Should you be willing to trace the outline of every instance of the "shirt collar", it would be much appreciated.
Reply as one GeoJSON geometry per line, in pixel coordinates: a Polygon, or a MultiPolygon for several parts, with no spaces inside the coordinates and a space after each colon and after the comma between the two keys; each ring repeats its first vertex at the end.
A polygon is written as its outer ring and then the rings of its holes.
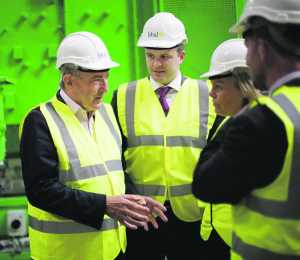
{"type": "Polygon", "coordinates": [[[295,71],[285,75],[277,80],[271,87],[269,91],[269,95],[271,96],[274,92],[277,89],[281,86],[295,79],[299,79],[300,77],[300,73],[299,71],[295,71]]]}
{"type": "MultiPolygon", "coordinates": [[[[173,81],[172,81],[168,84],[164,86],[167,86],[168,86],[177,91],[179,91],[181,86],[181,80],[182,76],[180,72],[179,72],[173,81]]],[[[152,86],[155,92],[158,88],[159,88],[165,85],[162,84],[156,81],[150,76],[150,81],[152,86]]]]}
{"type": "Polygon", "coordinates": [[[66,92],[62,89],[61,88],[59,94],[60,94],[62,98],[65,102],[70,108],[75,115],[78,111],[83,110],[84,110],[83,108],[68,96],[66,92]]]}

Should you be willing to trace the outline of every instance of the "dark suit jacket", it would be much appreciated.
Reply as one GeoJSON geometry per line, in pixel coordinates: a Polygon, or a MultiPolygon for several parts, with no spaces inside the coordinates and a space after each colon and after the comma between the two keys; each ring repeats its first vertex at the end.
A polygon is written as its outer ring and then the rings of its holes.
{"type": "Polygon", "coordinates": [[[258,106],[226,122],[224,129],[221,129],[215,138],[211,140],[203,150],[194,172],[194,176],[192,188],[194,195],[200,199],[208,202],[217,203],[237,203],[254,189],[265,186],[272,182],[279,174],[282,168],[287,148],[287,140],[284,126],[280,119],[267,107],[263,105],[258,106]]]}
{"type": "MultiPolygon", "coordinates": [[[[106,196],[78,190],[70,188],[59,182],[58,159],[57,151],[54,145],[48,126],[44,117],[39,108],[31,110],[25,120],[20,145],[20,149],[22,165],[22,171],[27,198],[32,205],[44,210],[95,228],[100,229],[106,208],[106,196]]],[[[62,98],[58,95],[58,99],[63,102],[62,98]]]]}

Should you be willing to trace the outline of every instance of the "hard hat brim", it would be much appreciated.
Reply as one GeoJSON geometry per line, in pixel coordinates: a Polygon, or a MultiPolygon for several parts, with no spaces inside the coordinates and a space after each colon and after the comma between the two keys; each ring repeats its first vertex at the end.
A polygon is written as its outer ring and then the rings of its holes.
{"type": "Polygon", "coordinates": [[[158,48],[167,49],[172,48],[178,45],[182,42],[184,41],[184,40],[177,42],[179,43],[174,43],[174,41],[162,41],[152,40],[142,41],[143,40],[139,41],[137,45],[138,47],[147,48],[158,48]]]}
{"type": "Polygon", "coordinates": [[[70,61],[66,61],[61,64],[58,64],[56,65],[57,69],[60,69],[61,66],[67,63],[70,63],[81,67],[88,70],[94,71],[98,71],[105,70],[113,68],[120,66],[120,64],[116,62],[112,61],[109,62],[105,64],[105,66],[104,67],[102,62],[97,64],[90,65],[82,64],[75,62],[71,60],[70,61]]]}
{"type": "Polygon", "coordinates": [[[111,63],[105,64],[105,65],[104,67],[102,63],[93,65],[94,66],[85,66],[85,68],[92,70],[104,70],[114,68],[120,66],[120,64],[113,61],[109,62],[111,63]]]}
{"type": "Polygon", "coordinates": [[[243,33],[246,29],[246,27],[244,23],[238,23],[234,24],[234,25],[230,27],[229,32],[229,33],[234,34],[239,34],[243,33]]]}
{"type": "Polygon", "coordinates": [[[211,73],[210,72],[207,72],[202,74],[198,77],[205,79],[208,79],[209,78],[211,73]]]}
{"type": "Polygon", "coordinates": [[[232,73],[232,72],[234,68],[232,69],[221,71],[213,71],[209,72],[211,71],[202,74],[201,73],[200,78],[207,79],[211,78],[212,77],[222,77],[223,75],[226,76],[232,73]]]}

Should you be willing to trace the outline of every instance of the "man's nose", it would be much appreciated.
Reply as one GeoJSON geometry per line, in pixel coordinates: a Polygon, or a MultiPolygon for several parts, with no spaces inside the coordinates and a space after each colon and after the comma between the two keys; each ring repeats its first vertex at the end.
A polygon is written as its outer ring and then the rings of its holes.
{"type": "Polygon", "coordinates": [[[107,80],[103,80],[103,82],[101,82],[99,90],[102,92],[106,92],[108,89],[108,81],[107,80]]]}
{"type": "Polygon", "coordinates": [[[210,97],[215,98],[216,98],[216,94],[212,89],[209,93],[210,97]]]}
{"type": "Polygon", "coordinates": [[[155,66],[161,66],[162,64],[161,59],[157,58],[158,59],[154,59],[153,64],[155,66]]]}

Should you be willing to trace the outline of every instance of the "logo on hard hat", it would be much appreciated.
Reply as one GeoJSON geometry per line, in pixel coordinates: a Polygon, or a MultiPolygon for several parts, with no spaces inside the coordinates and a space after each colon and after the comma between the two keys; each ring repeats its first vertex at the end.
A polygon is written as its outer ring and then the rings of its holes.
{"type": "Polygon", "coordinates": [[[107,56],[106,55],[106,54],[102,52],[98,52],[97,55],[98,58],[101,59],[107,56]]]}
{"type": "Polygon", "coordinates": [[[148,32],[148,37],[151,38],[159,38],[164,36],[164,32],[148,32]]]}

